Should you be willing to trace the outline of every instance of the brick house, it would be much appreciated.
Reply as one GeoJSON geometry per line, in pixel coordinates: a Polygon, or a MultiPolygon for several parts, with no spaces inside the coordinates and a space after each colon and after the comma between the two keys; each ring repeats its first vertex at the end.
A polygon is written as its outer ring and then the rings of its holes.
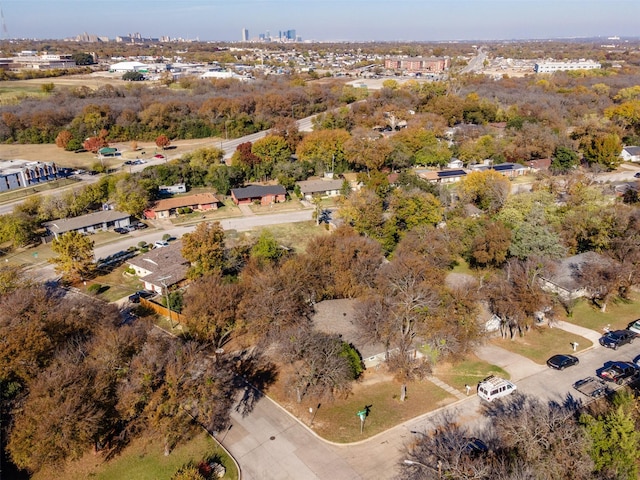
{"type": "Polygon", "coordinates": [[[146,219],[155,219],[168,218],[172,215],[176,214],[178,209],[183,208],[190,208],[196,211],[216,210],[221,202],[213,193],[202,193],[159,200],[143,212],[146,219]]]}
{"type": "Polygon", "coordinates": [[[275,203],[280,203],[286,201],[286,191],[284,187],[280,185],[269,185],[265,186],[257,185],[251,185],[247,187],[232,189],[231,194],[233,200],[236,205],[246,204],[250,204],[254,202],[258,202],[262,205],[267,205],[275,203]]]}

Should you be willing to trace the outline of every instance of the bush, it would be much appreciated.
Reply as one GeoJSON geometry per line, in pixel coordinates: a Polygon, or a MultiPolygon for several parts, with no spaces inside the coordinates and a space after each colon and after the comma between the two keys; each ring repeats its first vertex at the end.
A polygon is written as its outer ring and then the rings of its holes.
{"type": "Polygon", "coordinates": [[[102,287],[102,285],[95,283],[96,284],[91,284],[87,289],[88,293],[95,295],[96,295],[101,291],[102,287]]]}
{"type": "Polygon", "coordinates": [[[145,241],[141,241],[137,243],[139,248],[143,248],[147,246],[147,244],[145,241]]]}
{"type": "Polygon", "coordinates": [[[162,237],[162,240],[167,241],[171,239],[172,238],[170,234],[165,233],[162,237]]]}

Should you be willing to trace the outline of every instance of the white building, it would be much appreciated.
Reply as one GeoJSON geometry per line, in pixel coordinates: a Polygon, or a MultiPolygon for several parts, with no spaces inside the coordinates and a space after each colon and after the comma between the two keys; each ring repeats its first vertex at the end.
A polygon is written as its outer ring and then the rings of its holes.
{"type": "Polygon", "coordinates": [[[143,63],[135,61],[125,61],[127,62],[122,62],[111,65],[108,72],[115,73],[138,72],[142,72],[144,73],[149,71],[149,66],[143,63]]]}
{"type": "Polygon", "coordinates": [[[549,61],[536,63],[533,70],[537,73],[552,73],[560,71],[583,70],[601,69],[601,64],[592,60],[580,60],[578,61],[565,62],[549,61]]]}

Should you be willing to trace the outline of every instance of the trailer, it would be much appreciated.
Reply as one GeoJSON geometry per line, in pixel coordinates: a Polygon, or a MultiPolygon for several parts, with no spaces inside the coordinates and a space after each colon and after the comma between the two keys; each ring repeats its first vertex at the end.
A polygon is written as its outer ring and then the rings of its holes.
{"type": "Polygon", "coordinates": [[[587,377],[587,378],[580,380],[573,384],[573,388],[585,395],[591,398],[597,398],[602,396],[610,392],[610,388],[605,381],[599,378],[595,377],[587,377]]]}

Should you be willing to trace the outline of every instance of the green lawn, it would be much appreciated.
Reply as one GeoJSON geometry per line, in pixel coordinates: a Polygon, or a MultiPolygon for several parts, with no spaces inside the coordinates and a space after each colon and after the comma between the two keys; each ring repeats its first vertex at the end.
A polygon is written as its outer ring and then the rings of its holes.
{"type": "Polygon", "coordinates": [[[89,478],[99,480],[170,480],[173,474],[181,467],[191,462],[197,464],[203,460],[217,456],[228,472],[223,478],[229,480],[236,480],[240,478],[233,462],[219,446],[207,434],[201,433],[188,442],[175,448],[169,456],[164,456],[162,442],[157,440],[143,439],[135,440],[119,455],[107,462],[99,455],[88,453],[78,461],[69,463],[64,470],[44,470],[32,476],[32,480],[47,480],[53,478],[57,480],[83,480],[89,478]]]}
{"type": "Polygon", "coordinates": [[[434,375],[444,382],[462,392],[465,392],[465,385],[469,385],[473,386],[486,377],[491,374],[497,375],[504,378],[509,379],[510,377],[506,371],[499,367],[488,363],[473,356],[462,361],[455,363],[438,365],[435,370],[434,375]]]}
{"type": "Polygon", "coordinates": [[[592,346],[592,342],[585,338],[556,328],[551,328],[545,327],[534,327],[522,337],[516,337],[515,340],[498,338],[492,340],[492,343],[500,347],[528,358],[537,363],[544,364],[549,357],[558,353],[568,353],[572,351],[572,342],[579,343],[578,352],[592,346]]]}
{"type": "MultiPolygon", "coordinates": [[[[399,401],[400,389],[400,383],[391,380],[364,386],[357,387],[348,399],[339,399],[332,403],[324,402],[317,411],[313,421],[313,430],[327,440],[342,443],[348,443],[357,441],[367,438],[384,431],[405,421],[438,408],[456,400],[446,392],[430,382],[426,381],[409,383],[407,389],[407,399],[403,402],[399,401]],[[363,434],[360,433],[360,422],[357,412],[362,411],[366,406],[370,406],[370,412],[364,423],[363,434]]],[[[303,404],[300,412],[305,412],[298,417],[308,425],[311,419],[309,412],[309,406],[315,410],[318,402],[313,402],[309,405],[303,404]]]]}
{"type": "Polygon", "coordinates": [[[610,326],[611,329],[618,329],[625,328],[630,321],[640,318],[640,294],[636,292],[632,292],[630,296],[630,301],[620,300],[610,301],[607,305],[606,312],[602,312],[585,299],[580,299],[574,308],[571,316],[567,317],[563,311],[563,319],[570,322],[602,333],[604,327],[610,326]]]}

